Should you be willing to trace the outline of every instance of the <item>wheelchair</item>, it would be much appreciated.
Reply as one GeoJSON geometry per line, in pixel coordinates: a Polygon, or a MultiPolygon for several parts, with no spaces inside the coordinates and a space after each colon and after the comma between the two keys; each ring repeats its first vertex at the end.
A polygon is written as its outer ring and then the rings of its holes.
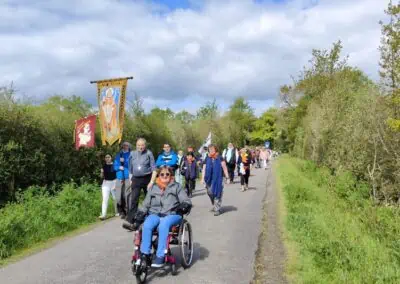
{"type": "MultiPolygon", "coordinates": [[[[165,256],[165,265],[170,266],[172,276],[177,274],[176,258],[171,251],[171,245],[179,246],[181,265],[185,270],[191,266],[193,258],[193,235],[191,225],[185,218],[183,215],[180,224],[174,226],[170,229],[167,241],[165,256]]],[[[132,267],[132,271],[136,278],[137,283],[141,284],[146,282],[147,277],[152,267],[151,268],[152,259],[154,259],[158,244],[158,233],[156,229],[153,231],[152,242],[152,252],[150,258],[142,255],[140,249],[143,223],[135,232],[134,245],[134,251],[131,262],[132,267]]],[[[189,215],[189,211],[186,215],[189,215]]]]}

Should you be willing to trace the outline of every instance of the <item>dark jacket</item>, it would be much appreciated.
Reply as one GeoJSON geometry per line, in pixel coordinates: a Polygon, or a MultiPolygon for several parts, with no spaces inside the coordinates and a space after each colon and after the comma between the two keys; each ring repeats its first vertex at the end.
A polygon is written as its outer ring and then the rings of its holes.
{"type": "Polygon", "coordinates": [[[190,165],[189,162],[186,160],[185,159],[181,174],[185,176],[186,179],[192,179],[192,180],[197,178],[198,174],[198,169],[195,159],[190,165]]]}

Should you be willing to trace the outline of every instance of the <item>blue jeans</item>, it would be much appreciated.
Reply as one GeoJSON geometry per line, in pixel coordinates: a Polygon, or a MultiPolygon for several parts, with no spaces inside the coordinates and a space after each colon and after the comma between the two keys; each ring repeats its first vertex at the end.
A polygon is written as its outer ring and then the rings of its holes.
{"type": "Polygon", "coordinates": [[[152,214],[147,217],[143,225],[142,232],[142,240],[140,249],[142,253],[146,254],[150,254],[151,250],[152,235],[155,228],[158,227],[158,245],[156,255],[158,257],[165,257],[165,251],[167,244],[168,235],[170,230],[172,226],[179,224],[183,216],[177,215],[169,215],[164,217],[160,217],[156,215],[152,214]]]}

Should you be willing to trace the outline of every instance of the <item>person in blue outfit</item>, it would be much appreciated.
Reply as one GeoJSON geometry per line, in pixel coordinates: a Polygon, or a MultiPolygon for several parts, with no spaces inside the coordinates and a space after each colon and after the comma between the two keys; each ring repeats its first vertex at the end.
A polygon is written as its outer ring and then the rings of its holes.
{"type": "Polygon", "coordinates": [[[117,178],[115,188],[115,200],[118,212],[123,220],[126,216],[128,210],[127,205],[128,203],[126,199],[127,197],[127,192],[130,188],[130,186],[129,162],[131,150],[131,144],[127,142],[123,142],[121,150],[115,157],[114,164],[114,169],[116,173],[117,178]]]}
{"type": "Polygon", "coordinates": [[[171,145],[167,143],[166,142],[163,146],[163,151],[158,157],[156,163],[157,168],[159,168],[162,166],[168,166],[172,168],[174,170],[176,170],[177,166],[178,158],[176,153],[171,149],[171,145]]]}
{"type": "Polygon", "coordinates": [[[202,183],[205,184],[210,200],[213,206],[212,211],[214,212],[214,216],[218,216],[222,213],[221,208],[223,192],[224,184],[224,174],[228,184],[230,183],[228,171],[225,160],[219,153],[218,147],[215,145],[210,145],[208,148],[209,152],[204,161],[203,168],[202,183]]]}

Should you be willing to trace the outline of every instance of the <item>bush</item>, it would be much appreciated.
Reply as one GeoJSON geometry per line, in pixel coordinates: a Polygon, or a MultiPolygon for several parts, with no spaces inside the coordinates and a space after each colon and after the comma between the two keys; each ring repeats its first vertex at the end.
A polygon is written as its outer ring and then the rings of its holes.
{"type": "MultiPolygon", "coordinates": [[[[61,235],[66,232],[76,229],[83,225],[95,222],[101,210],[101,191],[98,185],[90,184],[84,184],[78,187],[75,183],[62,185],[62,190],[55,196],[49,195],[44,188],[36,187],[31,187],[22,194],[19,195],[18,203],[10,203],[0,210],[0,259],[4,259],[11,256],[17,251],[35,244],[61,235]]],[[[109,206],[109,211],[113,210],[113,206],[109,206]]]]}

